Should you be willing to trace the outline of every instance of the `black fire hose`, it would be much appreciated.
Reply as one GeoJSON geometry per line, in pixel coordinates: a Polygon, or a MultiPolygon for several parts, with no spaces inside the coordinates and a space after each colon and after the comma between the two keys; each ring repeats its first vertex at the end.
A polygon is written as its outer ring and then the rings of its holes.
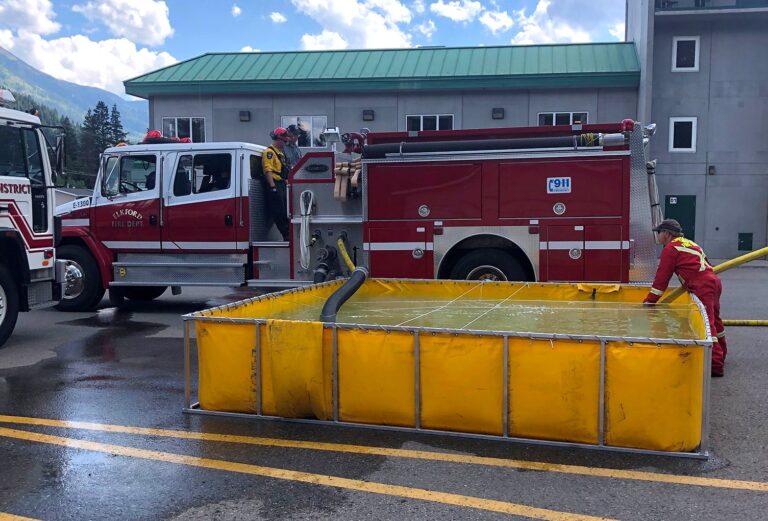
{"type": "Polygon", "coordinates": [[[348,280],[327,299],[322,309],[320,317],[320,321],[326,323],[332,323],[336,322],[337,313],[341,307],[362,285],[365,281],[368,275],[367,269],[358,266],[353,272],[348,280]]]}

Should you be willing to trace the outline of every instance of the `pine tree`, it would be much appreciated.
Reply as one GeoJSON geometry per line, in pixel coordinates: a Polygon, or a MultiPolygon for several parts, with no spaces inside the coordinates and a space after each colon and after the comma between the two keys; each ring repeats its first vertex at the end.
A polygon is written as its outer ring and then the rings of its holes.
{"type": "Polygon", "coordinates": [[[83,122],[82,127],[80,147],[82,154],[82,167],[85,172],[91,172],[96,173],[98,169],[98,161],[99,155],[103,149],[99,149],[97,136],[98,130],[98,126],[92,110],[88,109],[83,122]]]}
{"type": "Polygon", "coordinates": [[[113,104],[110,117],[110,129],[111,135],[112,145],[125,141],[127,134],[124,130],[123,126],[120,119],[120,113],[116,105],[117,104],[113,104]]]}
{"type": "Polygon", "coordinates": [[[108,106],[103,101],[99,101],[96,106],[92,114],[92,122],[94,133],[96,147],[99,153],[103,152],[107,148],[113,146],[109,112],[108,106]]]}

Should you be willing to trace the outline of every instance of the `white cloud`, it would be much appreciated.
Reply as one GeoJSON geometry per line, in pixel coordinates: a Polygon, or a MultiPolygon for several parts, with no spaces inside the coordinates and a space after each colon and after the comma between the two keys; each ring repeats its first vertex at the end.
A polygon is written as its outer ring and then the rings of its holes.
{"type": "Polygon", "coordinates": [[[514,24],[513,20],[506,11],[485,11],[479,19],[481,23],[487,27],[494,35],[500,32],[505,32],[512,28],[514,24]]]}
{"type": "Polygon", "coordinates": [[[344,49],[348,48],[348,44],[338,33],[324,30],[319,34],[315,35],[305,34],[301,37],[302,48],[306,50],[344,49]]]}
{"type": "Polygon", "coordinates": [[[617,22],[609,29],[609,33],[615,38],[620,41],[624,41],[625,37],[625,22],[617,22]]]}
{"type": "Polygon", "coordinates": [[[2,0],[0,3],[0,23],[8,26],[18,31],[23,30],[29,31],[38,34],[49,34],[57,32],[60,28],[60,24],[54,21],[55,15],[51,0],[2,0]]]}
{"type": "Polygon", "coordinates": [[[243,46],[245,47],[241,48],[240,52],[261,52],[261,50],[250,46],[243,46]]]}
{"type": "Polygon", "coordinates": [[[315,48],[344,48],[348,47],[361,48],[379,48],[410,47],[412,37],[398,25],[411,20],[410,11],[398,0],[291,0],[295,8],[303,14],[310,17],[321,26],[322,30],[319,34],[305,34],[301,39],[304,49],[315,48]]]}
{"type": "Polygon", "coordinates": [[[589,32],[576,25],[571,25],[570,20],[555,17],[548,12],[552,0],[539,0],[536,9],[530,16],[526,16],[524,9],[517,12],[518,18],[518,24],[523,28],[512,38],[511,43],[522,45],[549,43],[581,43],[593,41],[589,32]]]}
{"type": "Polygon", "coordinates": [[[237,17],[241,15],[242,14],[242,10],[238,5],[234,4],[233,5],[231,9],[231,14],[233,17],[237,17]]]}
{"type": "Polygon", "coordinates": [[[366,0],[363,5],[369,9],[379,9],[383,14],[387,20],[393,23],[410,23],[412,17],[409,9],[398,0],[366,0]]]}
{"type": "Polygon", "coordinates": [[[415,0],[412,5],[413,10],[418,14],[422,14],[425,12],[426,8],[423,0],[415,0]]]}
{"type": "Polygon", "coordinates": [[[172,64],[178,61],[167,52],[157,52],[144,48],[137,48],[134,43],[124,38],[94,41],[83,35],[78,35],[50,40],[45,40],[41,36],[25,31],[20,31],[14,41],[14,53],[23,60],[42,71],[57,78],[79,84],[102,88],[121,95],[125,92],[122,81],[172,64]]]}
{"type": "Polygon", "coordinates": [[[422,34],[427,38],[431,38],[431,36],[437,31],[436,25],[433,20],[430,19],[425,22],[417,26],[416,25],[416,30],[422,34]]]}
{"type": "Polygon", "coordinates": [[[465,0],[454,0],[446,2],[439,0],[430,5],[430,10],[437,15],[445,17],[457,22],[472,22],[482,10],[482,5],[479,1],[465,0]]]}
{"type": "Polygon", "coordinates": [[[273,12],[270,15],[270,19],[277,24],[284,23],[288,20],[287,19],[282,13],[278,12],[273,12]]]}
{"type": "Polygon", "coordinates": [[[13,39],[13,34],[11,30],[6,29],[4,30],[0,30],[0,47],[4,48],[4,49],[8,50],[12,49],[14,44],[13,39]]]}
{"type": "Polygon", "coordinates": [[[74,5],[72,10],[82,14],[91,21],[103,23],[114,35],[125,37],[132,41],[149,45],[162,45],[166,38],[172,35],[174,31],[170,24],[168,7],[163,0],[99,0],[89,2],[83,5],[74,5]]]}

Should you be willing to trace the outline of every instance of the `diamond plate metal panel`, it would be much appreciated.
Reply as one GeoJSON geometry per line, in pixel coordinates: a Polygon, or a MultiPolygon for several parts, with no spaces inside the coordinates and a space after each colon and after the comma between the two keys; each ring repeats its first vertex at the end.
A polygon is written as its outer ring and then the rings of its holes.
{"type": "Polygon", "coordinates": [[[655,274],[657,260],[655,239],[652,229],[652,221],[651,202],[646,165],[647,161],[643,141],[643,129],[641,123],[635,122],[634,130],[630,136],[631,161],[630,200],[630,236],[632,240],[629,278],[631,282],[651,282],[655,274]]]}

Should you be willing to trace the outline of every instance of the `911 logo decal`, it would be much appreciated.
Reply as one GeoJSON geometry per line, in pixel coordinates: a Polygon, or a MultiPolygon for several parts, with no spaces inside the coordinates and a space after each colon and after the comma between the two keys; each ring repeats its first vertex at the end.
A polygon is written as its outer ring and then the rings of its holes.
{"type": "Polygon", "coordinates": [[[571,193],[571,177],[554,177],[552,178],[547,178],[547,194],[560,193],[571,193]]]}

